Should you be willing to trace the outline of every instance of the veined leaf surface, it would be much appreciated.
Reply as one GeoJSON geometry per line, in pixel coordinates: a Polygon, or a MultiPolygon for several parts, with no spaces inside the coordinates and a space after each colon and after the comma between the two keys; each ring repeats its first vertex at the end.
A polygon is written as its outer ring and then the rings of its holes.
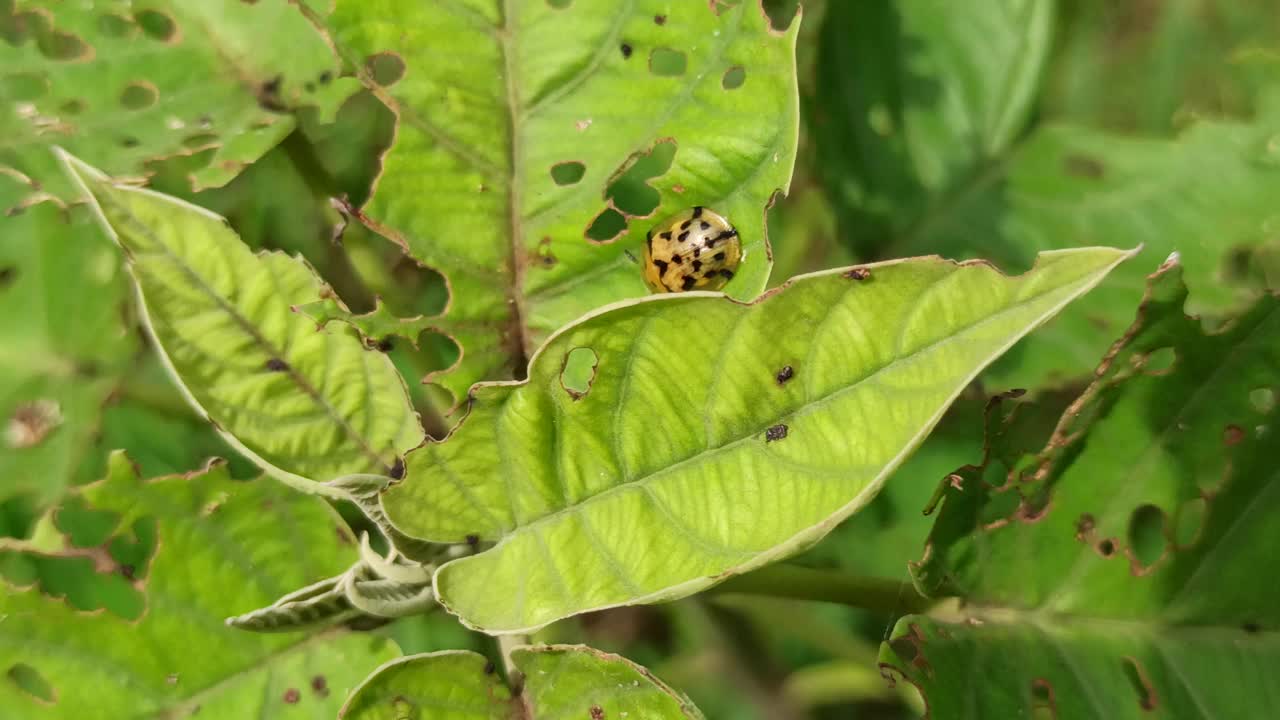
{"type": "Polygon", "coordinates": [[[808,546],[873,497],[889,473],[915,448],[966,384],[1006,348],[1097,283],[1130,253],[1095,248],[1042,254],[1034,270],[1008,278],[990,266],[924,258],[802,277],[748,305],[711,292],[657,297],[608,308],[560,331],[535,356],[527,383],[481,385],[473,390],[469,414],[446,442],[426,444],[408,456],[406,481],[385,491],[382,504],[395,526],[412,537],[451,542],[475,538],[499,541],[488,551],[448,563],[435,574],[440,600],[472,625],[494,632],[520,632],[587,609],[684,596],[808,546]]]}

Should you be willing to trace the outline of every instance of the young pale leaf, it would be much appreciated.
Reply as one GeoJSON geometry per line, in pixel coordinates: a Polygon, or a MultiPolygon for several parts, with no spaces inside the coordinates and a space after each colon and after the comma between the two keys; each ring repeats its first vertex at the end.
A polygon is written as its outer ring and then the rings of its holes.
{"type": "Polygon", "coordinates": [[[96,586],[123,580],[142,607],[136,619],[122,617],[109,609],[85,612],[37,587],[21,589],[0,581],[0,668],[24,667],[26,676],[42,681],[46,698],[12,682],[0,682],[0,716],[7,718],[231,718],[288,716],[290,703],[304,703],[321,717],[333,717],[342,699],[369,667],[393,657],[395,648],[383,639],[351,634],[253,634],[224,626],[223,617],[268,603],[289,589],[341,571],[354,549],[339,517],[320,500],[295,493],[273,482],[231,482],[223,465],[199,474],[142,481],[123,454],[114,454],[107,478],[77,494],[93,517],[110,521],[92,538],[70,517],[76,506],[69,502],[53,517],[66,546],[48,557],[92,557],[95,567],[88,581],[96,586]]]}
{"type": "Polygon", "coordinates": [[[22,175],[37,180],[45,191],[64,196],[72,191],[47,149],[51,139],[119,175],[145,175],[149,160],[209,150],[206,164],[191,177],[196,186],[221,186],[279,142],[296,126],[291,109],[310,104],[329,116],[359,85],[336,76],[337,67],[323,42],[287,2],[205,2],[185,0],[154,0],[140,5],[116,0],[89,0],[71,3],[28,0],[0,0],[0,95],[6,102],[0,117],[0,215],[27,193],[20,185],[7,182],[22,175]]]}
{"type": "Polygon", "coordinates": [[[398,113],[396,142],[384,159],[375,194],[362,213],[365,221],[447,276],[455,300],[438,323],[462,348],[458,366],[438,380],[460,400],[473,382],[522,375],[526,356],[551,332],[597,306],[648,293],[627,251],[639,255],[645,233],[658,218],[693,205],[707,205],[728,216],[741,233],[747,258],[726,291],[738,298],[752,298],[764,287],[771,265],[763,213],[773,194],[789,185],[799,127],[793,50],[799,21],[784,32],[774,31],[758,3],[672,3],[665,0],[576,0],[571,3],[488,1],[444,8],[383,0],[338,0],[329,16],[311,16],[368,87],[398,113]]]}
{"type": "Polygon", "coordinates": [[[1199,320],[1183,314],[1188,295],[1179,265],[1169,265],[1154,277],[1137,322],[1104,360],[1094,384],[1072,405],[1050,437],[1040,434],[1038,455],[1018,433],[1025,426],[1023,405],[991,425],[986,462],[957,472],[915,575],[923,592],[960,594],[980,623],[945,624],[914,616],[903,619],[881,654],[886,673],[902,675],[920,687],[938,716],[973,718],[1031,716],[1039,705],[1068,718],[1146,718],[1151,710],[1175,718],[1275,715],[1268,669],[1280,661],[1280,596],[1274,583],[1258,581],[1280,537],[1265,508],[1275,507],[1278,484],[1274,450],[1280,369],[1280,298],[1269,295],[1218,333],[1206,334],[1199,320]],[[974,692],[974,676],[992,679],[1006,692],[974,692]]]}
{"type": "Polygon", "coordinates": [[[355,691],[339,716],[342,720],[398,720],[405,717],[447,717],[458,720],[550,720],[554,718],[628,718],[663,720],[702,720],[702,714],[682,695],[660,681],[647,670],[619,656],[582,646],[538,646],[515,648],[511,661],[526,679],[517,704],[487,658],[469,651],[448,651],[407,657],[391,661],[377,670],[355,691]]]}
{"type": "Polygon", "coordinates": [[[979,371],[1017,340],[1102,279],[1131,253],[1096,248],[1043,254],[1034,270],[1008,278],[989,265],[922,258],[802,277],[748,305],[712,293],[656,296],[602,310],[557,333],[534,357],[528,382],[481,385],[473,390],[470,412],[446,442],[427,444],[408,455],[406,481],[385,491],[382,504],[394,526],[411,536],[454,543],[477,537],[500,541],[495,548],[442,566],[435,576],[440,600],[473,626],[496,632],[523,631],[578,612],[621,604],[675,599],[789,554],[814,542],[875,495],[886,477],[927,434],[952,400],[979,371]],[[577,389],[563,384],[568,355],[585,349],[596,356],[594,376],[577,389]]]}
{"type": "Polygon", "coordinates": [[[75,158],[64,154],[65,165],[95,205],[106,232],[120,245],[136,284],[144,320],[170,370],[194,406],[211,420],[235,447],[283,480],[309,491],[334,492],[326,486],[310,482],[358,472],[395,472],[399,453],[417,445],[425,437],[397,372],[385,354],[366,349],[353,329],[343,326],[318,331],[313,322],[291,311],[291,305],[308,303],[329,292],[303,260],[278,253],[255,254],[245,247],[222,218],[182,201],[112,181],[75,158]]]}

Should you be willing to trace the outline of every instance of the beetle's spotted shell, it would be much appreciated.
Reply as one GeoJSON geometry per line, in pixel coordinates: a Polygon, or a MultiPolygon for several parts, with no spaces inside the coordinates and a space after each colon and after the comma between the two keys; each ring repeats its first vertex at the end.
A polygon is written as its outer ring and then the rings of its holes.
{"type": "Polygon", "coordinates": [[[726,218],[711,210],[699,206],[681,212],[656,225],[647,235],[643,263],[643,274],[645,282],[653,292],[660,293],[721,289],[734,275],[742,259],[741,241],[736,230],[726,218]]]}

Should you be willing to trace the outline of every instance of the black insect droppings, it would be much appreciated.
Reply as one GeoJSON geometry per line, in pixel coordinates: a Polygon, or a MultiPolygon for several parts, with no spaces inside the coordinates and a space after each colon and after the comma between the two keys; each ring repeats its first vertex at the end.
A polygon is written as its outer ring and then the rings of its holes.
{"type": "Polygon", "coordinates": [[[687,275],[682,278],[682,290],[690,290],[694,285],[696,283],[696,279],[691,275],[687,275]]]}
{"type": "Polygon", "coordinates": [[[600,705],[592,705],[589,712],[591,720],[604,720],[605,716],[605,711],[600,705]]]}
{"type": "Polygon", "coordinates": [[[491,660],[486,662],[483,670],[486,675],[492,675],[496,670],[496,664],[491,660]]]}
{"type": "Polygon", "coordinates": [[[388,476],[396,480],[400,480],[405,477],[406,469],[405,461],[401,457],[397,457],[395,461],[388,471],[388,476]]]}
{"type": "Polygon", "coordinates": [[[627,59],[631,57],[633,50],[632,46],[627,43],[623,43],[620,48],[623,58],[627,59]]]}
{"type": "Polygon", "coordinates": [[[786,438],[788,434],[788,426],[784,424],[778,424],[771,427],[766,430],[765,439],[766,442],[772,442],[786,438]]]}
{"type": "Polygon", "coordinates": [[[469,534],[464,538],[467,544],[473,547],[477,546],[479,543],[479,536],[474,534],[469,534]]]}
{"type": "Polygon", "coordinates": [[[660,26],[665,25],[667,19],[668,18],[664,15],[659,14],[654,16],[654,23],[660,26]]]}
{"type": "Polygon", "coordinates": [[[300,699],[300,692],[295,688],[288,688],[283,695],[284,702],[288,704],[296,704],[300,699]]]}
{"type": "Polygon", "coordinates": [[[283,79],[283,75],[277,75],[261,85],[258,95],[258,103],[260,107],[266,110],[276,112],[284,112],[288,111],[288,107],[284,104],[279,94],[283,79]]]}
{"type": "Polygon", "coordinates": [[[268,371],[275,372],[281,372],[289,370],[289,366],[286,362],[279,358],[271,358],[265,363],[265,367],[268,371]]]}
{"type": "Polygon", "coordinates": [[[325,680],[323,675],[317,675],[311,679],[311,689],[315,691],[315,693],[321,697],[329,697],[329,684],[325,680]]]}
{"type": "Polygon", "coordinates": [[[376,346],[378,350],[384,353],[391,352],[394,348],[394,343],[391,337],[387,336],[377,342],[376,346]]]}
{"type": "Polygon", "coordinates": [[[326,70],[319,75],[318,80],[320,84],[325,85],[329,84],[332,79],[332,73],[326,70]]]}
{"type": "Polygon", "coordinates": [[[861,281],[870,278],[871,274],[870,269],[858,267],[860,268],[852,268],[843,273],[842,274],[842,278],[861,281]]]}
{"type": "Polygon", "coordinates": [[[794,370],[792,366],[786,365],[777,372],[775,377],[778,385],[783,385],[794,377],[794,370]]]}

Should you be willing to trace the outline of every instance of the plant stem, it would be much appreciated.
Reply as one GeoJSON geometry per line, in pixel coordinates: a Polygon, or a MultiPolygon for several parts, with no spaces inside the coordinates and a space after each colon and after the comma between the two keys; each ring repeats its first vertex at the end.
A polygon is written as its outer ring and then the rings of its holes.
{"type": "Polygon", "coordinates": [[[814,569],[788,564],[775,564],[747,574],[733,577],[709,591],[714,594],[736,593],[788,598],[840,604],[896,614],[923,613],[933,605],[933,601],[918,594],[910,584],[899,581],[855,576],[835,571],[814,569]]]}
{"type": "Polygon", "coordinates": [[[530,644],[528,635],[502,635],[497,638],[498,644],[504,667],[508,685],[512,691],[513,695],[520,695],[524,682],[524,676],[514,665],[511,655],[513,648],[530,644]]]}

